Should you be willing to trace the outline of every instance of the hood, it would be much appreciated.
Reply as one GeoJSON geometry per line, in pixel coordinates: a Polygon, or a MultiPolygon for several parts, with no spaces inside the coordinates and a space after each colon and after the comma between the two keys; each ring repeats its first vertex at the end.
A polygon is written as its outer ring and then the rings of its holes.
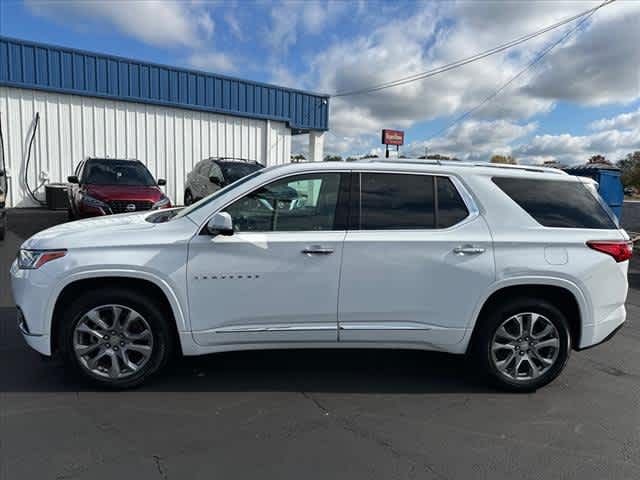
{"type": "Polygon", "coordinates": [[[198,230],[199,226],[187,217],[176,218],[170,221],[155,223],[151,221],[147,221],[147,217],[157,216],[160,211],[147,211],[143,212],[118,214],[75,221],[63,224],[41,231],[24,242],[21,248],[30,249],[97,249],[113,247],[117,248],[124,247],[128,249],[137,246],[186,244],[198,230]]]}
{"type": "Polygon", "coordinates": [[[107,185],[86,185],[85,190],[87,194],[99,200],[106,202],[119,200],[148,201],[154,203],[161,199],[163,194],[158,186],[107,185]]]}
{"type": "Polygon", "coordinates": [[[39,232],[24,242],[21,248],[32,249],[49,249],[83,247],[92,247],[103,245],[133,244],[138,243],[138,239],[145,239],[148,243],[148,237],[157,225],[146,221],[145,218],[155,212],[146,211],[137,213],[113,215],[82,220],[61,224],[39,232]]]}

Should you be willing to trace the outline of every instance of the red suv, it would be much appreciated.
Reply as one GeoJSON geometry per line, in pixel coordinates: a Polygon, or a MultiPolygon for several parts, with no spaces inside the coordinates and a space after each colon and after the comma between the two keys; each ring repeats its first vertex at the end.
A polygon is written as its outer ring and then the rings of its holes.
{"type": "Polygon", "coordinates": [[[73,176],[68,176],[68,181],[71,185],[69,192],[69,218],[72,219],[165,208],[171,207],[171,201],[158,187],[167,184],[164,179],[155,180],[143,163],[137,160],[128,160],[89,158],[78,165],[73,176]]]}

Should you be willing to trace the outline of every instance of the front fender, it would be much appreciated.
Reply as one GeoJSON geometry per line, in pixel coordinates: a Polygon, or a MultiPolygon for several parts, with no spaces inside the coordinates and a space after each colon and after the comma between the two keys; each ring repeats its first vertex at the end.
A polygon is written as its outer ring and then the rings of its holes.
{"type": "Polygon", "coordinates": [[[175,286],[171,285],[168,281],[153,273],[147,271],[122,268],[102,268],[98,269],[93,269],[76,272],[64,277],[64,279],[55,286],[49,298],[46,308],[45,317],[47,322],[45,331],[50,332],[55,306],[58,299],[65,288],[71,284],[78,281],[90,279],[96,279],[108,277],[115,277],[130,278],[149,281],[161,289],[170,304],[176,323],[177,331],[182,332],[190,330],[186,309],[188,308],[186,301],[182,302],[175,291],[175,286]]]}

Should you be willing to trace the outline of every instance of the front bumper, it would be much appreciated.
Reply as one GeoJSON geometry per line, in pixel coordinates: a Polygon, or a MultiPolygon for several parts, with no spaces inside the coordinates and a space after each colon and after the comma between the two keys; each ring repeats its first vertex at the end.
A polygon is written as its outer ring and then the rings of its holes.
{"type": "Polygon", "coordinates": [[[17,307],[17,319],[18,327],[26,343],[32,348],[42,354],[47,356],[51,355],[50,343],[50,339],[49,335],[35,334],[30,332],[29,327],[20,307],[17,307]]]}
{"type": "Polygon", "coordinates": [[[51,279],[40,270],[20,270],[15,260],[10,269],[12,291],[18,310],[17,320],[19,328],[27,344],[44,355],[51,355],[49,324],[47,320],[47,303],[51,293],[51,279]]]}

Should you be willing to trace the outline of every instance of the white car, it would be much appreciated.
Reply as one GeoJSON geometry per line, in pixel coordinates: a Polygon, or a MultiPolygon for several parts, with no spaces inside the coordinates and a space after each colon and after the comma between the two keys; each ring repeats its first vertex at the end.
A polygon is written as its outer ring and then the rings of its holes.
{"type": "Polygon", "coordinates": [[[588,348],[610,338],[624,323],[628,265],[632,250],[630,240],[601,199],[578,178],[553,169],[419,161],[294,164],[260,170],[184,209],[120,215],[68,223],[45,230],[25,241],[10,271],[21,331],[29,345],[46,356],[58,353],[81,374],[106,386],[124,388],[137,385],[160,369],[172,354],[197,355],[233,350],[287,348],[408,348],[470,354],[473,363],[499,387],[526,392],[547,384],[564,369],[571,350],[588,348]]]}

